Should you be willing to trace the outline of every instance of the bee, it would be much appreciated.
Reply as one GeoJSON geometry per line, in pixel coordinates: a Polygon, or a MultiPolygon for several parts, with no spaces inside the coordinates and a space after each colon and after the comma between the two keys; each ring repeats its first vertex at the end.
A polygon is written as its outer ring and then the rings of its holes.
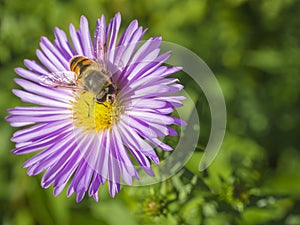
{"type": "Polygon", "coordinates": [[[70,60],[70,71],[63,71],[55,72],[41,76],[40,79],[40,83],[45,86],[52,87],[63,87],[83,90],[85,92],[89,92],[95,95],[95,99],[97,103],[102,104],[105,102],[113,103],[115,101],[117,89],[115,84],[112,82],[111,75],[106,69],[100,66],[97,62],[90,59],[84,56],[79,55],[74,57],[70,60]]]}

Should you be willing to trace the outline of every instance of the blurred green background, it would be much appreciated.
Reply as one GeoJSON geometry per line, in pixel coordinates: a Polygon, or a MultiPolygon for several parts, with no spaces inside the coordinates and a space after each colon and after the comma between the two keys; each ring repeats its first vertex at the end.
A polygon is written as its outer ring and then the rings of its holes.
{"type": "MultiPolygon", "coordinates": [[[[300,54],[300,1],[294,0],[185,0],[120,1],[96,0],[25,0],[0,0],[0,99],[1,115],[0,138],[1,147],[0,166],[0,225],[50,225],[54,224],[71,225],[88,224],[92,225],[176,224],[206,225],[259,224],[277,224],[300,225],[300,151],[299,144],[300,124],[299,120],[300,54]],[[209,134],[210,124],[209,109],[204,96],[201,92],[193,97],[198,109],[201,122],[201,134],[198,146],[193,156],[184,168],[175,176],[163,183],[144,187],[124,187],[114,200],[109,197],[107,187],[101,188],[99,204],[88,198],[76,205],[74,196],[67,198],[64,192],[57,197],[53,197],[51,188],[45,190],[40,187],[41,176],[28,177],[21,164],[30,156],[16,156],[9,152],[15,146],[9,141],[14,130],[3,118],[7,116],[6,109],[22,104],[10,91],[18,86],[12,82],[16,75],[13,69],[23,65],[23,58],[36,59],[35,51],[38,47],[40,36],[46,36],[53,41],[53,30],[55,26],[67,31],[70,22],[79,26],[79,19],[82,14],[88,18],[93,32],[96,20],[103,12],[109,19],[119,10],[122,15],[122,29],[126,27],[132,19],[137,19],[142,26],[150,28],[145,37],[162,36],[163,40],[176,43],[192,50],[206,62],[218,79],[223,90],[226,102],[228,116],[226,136],[219,154],[209,169],[201,173],[196,170],[209,134]]],[[[187,93],[195,93],[196,86],[186,75],[178,73],[187,93]]]]}

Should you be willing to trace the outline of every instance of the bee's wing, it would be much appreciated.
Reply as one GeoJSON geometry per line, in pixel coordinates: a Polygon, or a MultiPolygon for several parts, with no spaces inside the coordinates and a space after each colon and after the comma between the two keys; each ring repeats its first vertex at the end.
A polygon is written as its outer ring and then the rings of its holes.
{"type": "Polygon", "coordinates": [[[55,72],[43,75],[40,76],[39,81],[42,85],[50,87],[72,87],[76,86],[75,74],[71,71],[58,71],[60,72],[55,72]]]}

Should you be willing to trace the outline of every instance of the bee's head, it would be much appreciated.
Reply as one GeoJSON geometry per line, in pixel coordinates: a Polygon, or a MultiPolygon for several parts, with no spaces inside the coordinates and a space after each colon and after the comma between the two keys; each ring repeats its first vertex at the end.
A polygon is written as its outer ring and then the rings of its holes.
{"type": "Polygon", "coordinates": [[[113,103],[115,101],[116,95],[116,89],[114,84],[109,82],[108,82],[104,85],[105,87],[96,95],[96,99],[98,103],[102,103],[106,101],[109,102],[113,103]]]}
{"type": "Polygon", "coordinates": [[[116,95],[114,94],[106,94],[98,93],[100,94],[96,95],[96,100],[98,104],[99,102],[99,104],[104,102],[108,102],[113,103],[115,100],[116,95]]]}

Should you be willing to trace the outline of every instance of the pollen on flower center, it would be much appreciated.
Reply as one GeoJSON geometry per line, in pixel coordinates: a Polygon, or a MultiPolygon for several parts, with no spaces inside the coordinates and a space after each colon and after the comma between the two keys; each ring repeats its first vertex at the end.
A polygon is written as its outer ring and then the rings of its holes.
{"type": "Polygon", "coordinates": [[[76,93],[75,97],[75,101],[71,103],[73,103],[73,124],[78,127],[82,127],[85,130],[98,132],[102,130],[111,128],[118,120],[122,108],[118,106],[118,102],[116,100],[114,103],[106,102],[100,104],[96,102],[95,95],[91,93],[82,91],[76,93]]]}

